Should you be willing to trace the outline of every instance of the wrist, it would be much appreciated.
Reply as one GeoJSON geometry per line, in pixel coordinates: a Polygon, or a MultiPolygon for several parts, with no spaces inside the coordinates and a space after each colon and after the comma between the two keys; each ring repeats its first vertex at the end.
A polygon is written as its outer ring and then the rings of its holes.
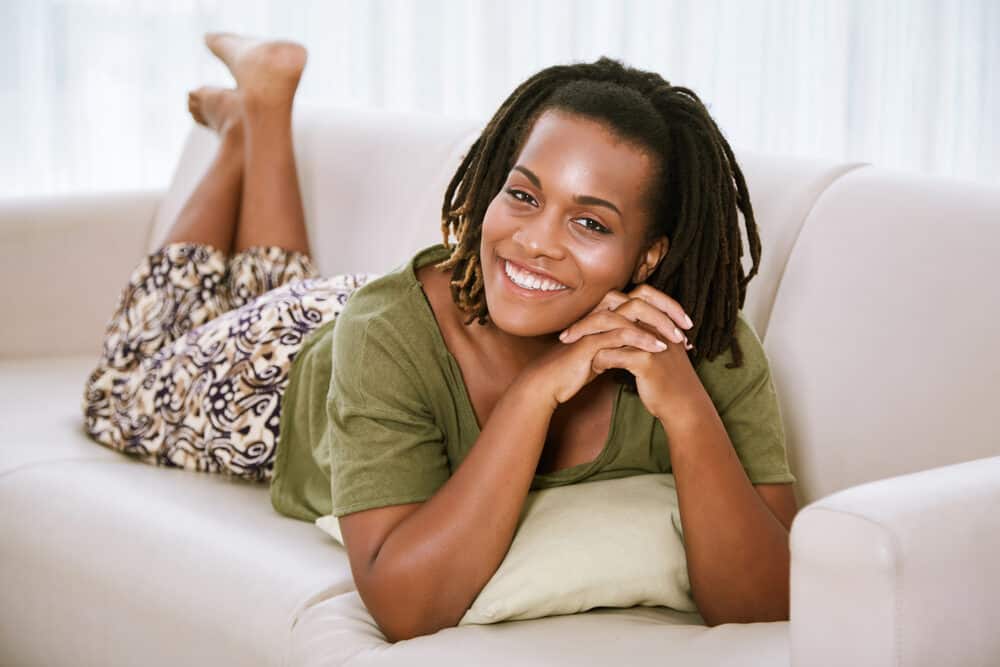
{"type": "Polygon", "coordinates": [[[542,374],[530,368],[526,368],[517,377],[512,384],[512,388],[516,387],[518,391],[531,398],[534,403],[543,407],[553,414],[559,403],[555,396],[555,391],[542,374]]]}
{"type": "Polygon", "coordinates": [[[652,414],[660,421],[666,431],[685,431],[698,428],[699,424],[703,423],[706,417],[715,414],[715,407],[706,391],[700,386],[696,389],[680,394],[652,414]]]}

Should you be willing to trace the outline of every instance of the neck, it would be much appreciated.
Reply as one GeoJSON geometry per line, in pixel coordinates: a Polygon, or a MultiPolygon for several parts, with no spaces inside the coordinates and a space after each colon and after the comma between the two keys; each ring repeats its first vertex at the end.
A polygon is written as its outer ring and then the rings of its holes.
{"type": "Polygon", "coordinates": [[[499,365],[516,376],[526,367],[537,359],[563,343],[558,338],[558,332],[528,337],[511,334],[500,329],[491,321],[484,325],[473,322],[468,327],[473,338],[479,342],[483,352],[499,365]]]}

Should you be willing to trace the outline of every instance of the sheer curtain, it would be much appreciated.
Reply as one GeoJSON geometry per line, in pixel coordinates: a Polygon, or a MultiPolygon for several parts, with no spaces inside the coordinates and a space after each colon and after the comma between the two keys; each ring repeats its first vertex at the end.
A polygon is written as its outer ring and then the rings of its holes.
{"type": "Polygon", "coordinates": [[[175,2],[95,0],[2,0],[0,8],[0,197],[165,186],[191,121],[186,110],[186,91],[203,84],[232,85],[227,74],[200,43],[204,30],[228,30],[300,40],[311,50],[300,93],[302,102],[431,112],[485,120],[517,83],[544,66],[610,55],[697,91],[733,145],[768,152],[863,160],[886,166],[1000,184],[1000,4],[994,0],[490,0],[179,0],[175,2]]]}

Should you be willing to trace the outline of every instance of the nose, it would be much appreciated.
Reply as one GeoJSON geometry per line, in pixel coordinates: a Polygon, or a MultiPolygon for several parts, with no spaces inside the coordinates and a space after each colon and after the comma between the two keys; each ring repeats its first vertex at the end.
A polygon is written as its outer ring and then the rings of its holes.
{"type": "Polygon", "coordinates": [[[562,225],[560,220],[556,214],[547,214],[543,213],[523,220],[513,234],[513,240],[523,247],[526,255],[538,256],[543,255],[557,259],[562,257],[563,253],[561,234],[562,225]]]}

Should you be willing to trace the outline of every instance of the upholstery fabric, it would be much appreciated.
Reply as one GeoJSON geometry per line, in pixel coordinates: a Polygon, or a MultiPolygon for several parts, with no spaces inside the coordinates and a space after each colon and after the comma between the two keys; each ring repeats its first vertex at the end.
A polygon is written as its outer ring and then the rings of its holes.
{"type": "MultiPolygon", "coordinates": [[[[855,164],[764,155],[734,148],[747,179],[763,245],[761,272],[750,285],[744,309],[767,350],[788,433],[788,451],[800,507],[791,531],[791,621],[706,627],[702,617],[659,607],[595,609],[579,614],[452,628],[392,645],[386,642],[356,592],[346,553],[312,525],[275,514],[264,485],[130,462],[84,437],[78,398],[99,350],[102,330],[131,267],[162,235],[212,154],[213,137],[195,129],[168,191],[0,202],[0,535],[0,664],[23,665],[428,665],[757,665],[910,667],[935,664],[988,665],[1000,654],[1000,573],[996,568],[1000,444],[992,417],[1000,366],[1000,315],[992,264],[1000,252],[1000,190],[855,164]]],[[[468,121],[302,107],[296,110],[296,150],[307,217],[321,273],[385,271],[405,260],[415,248],[440,241],[438,222],[442,189],[477,128],[468,121]]]]}
{"type": "MultiPolygon", "coordinates": [[[[668,473],[639,475],[613,480],[602,480],[528,492],[512,544],[502,563],[460,621],[458,625],[494,623],[576,613],[599,607],[661,606],[692,613],[698,612],[690,589],[674,475],[668,473]]],[[[343,546],[338,517],[329,515],[316,519],[316,525],[343,546]]]]}

